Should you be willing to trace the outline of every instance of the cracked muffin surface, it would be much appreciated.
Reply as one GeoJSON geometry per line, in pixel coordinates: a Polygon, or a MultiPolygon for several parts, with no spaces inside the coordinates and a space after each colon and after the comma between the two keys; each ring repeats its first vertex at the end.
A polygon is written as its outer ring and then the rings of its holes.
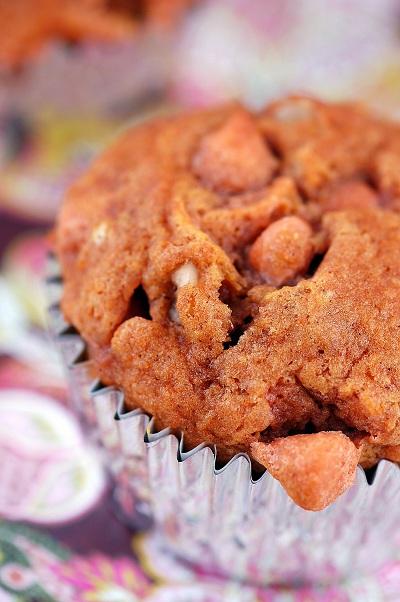
{"type": "Polygon", "coordinates": [[[382,119],[355,104],[327,105],[313,99],[294,97],[274,103],[256,115],[237,105],[158,120],[132,128],[103,155],[67,195],[56,225],[54,240],[64,279],[63,311],[85,340],[103,382],[121,387],[128,409],[140,407],[154,417],[159,428],[168,426],[182,432],[188,449],[204,441],[215,444],[222,462],[239,452],[248,452],[257,470],[265,466],[300,506],[314,511],[323,508],[353,484],[357,463],[367,468],[384,458],[400,462],[400,354],[398,350],[400,322],[400,218],[398,214],[400,183],[400,126],[382,119]]]}

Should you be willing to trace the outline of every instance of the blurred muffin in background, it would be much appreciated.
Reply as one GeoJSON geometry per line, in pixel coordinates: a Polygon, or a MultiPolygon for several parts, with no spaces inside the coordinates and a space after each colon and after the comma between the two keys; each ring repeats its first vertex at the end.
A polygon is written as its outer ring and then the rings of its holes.
{"type": "Polygon", "coordinates": [[[130,37],[145,22],[157,27],[170,26],[180,18],[191,0],[80,0],[16,0],[11,3],[6,0],[0,0],[0,17],[4,27],[0,41],[0,63],[3,69],[9,67],[13,69],[20,67],[28,60],[33,58],[38,51],[50,41],[55,39],[76,43],[86,40],[113,41],[130,37]]]}
{"type": "Polygon", "coordinates": [[[0,207],[36,220],[48,222],[52,220],[65,189],[77,176],[113,133],[128,119],[163,101],[171,60],[174,38],[182,17],[193,0],[17,0],[11,3],[6,0],[0,0],[0,21],[3,25],[0,43],[0,207]]]}

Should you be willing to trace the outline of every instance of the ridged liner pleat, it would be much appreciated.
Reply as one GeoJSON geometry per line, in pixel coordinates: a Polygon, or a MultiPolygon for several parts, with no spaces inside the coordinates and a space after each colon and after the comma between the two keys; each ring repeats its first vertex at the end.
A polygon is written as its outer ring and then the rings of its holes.
{"type": "Polygon", "coordinates": [[[157,432],[150,417],[139,410],[125,411],[123,393],[116,388],[103,386],[97,379],[92,361],[84,359],[85,344],[78,334],[74,333],[62,318],[57,300],[60,296],[61,282],[55,274],[49,281],[51,293],[50,323],[68,371],[71,393],[71,404],[103,455],[105,464],[115,480],[116,498],[125,516],[135,525],[144,517],[150,518],[163,535],[166,549],[188,562],[196,564],[212,574],[227,576],[262,585],[274,583],[327,583],[373,571],[394,554],[396,542],[400,540],[400,471],[397,465],[384,460],[379,463],[372,484],[368,484],[364,470],[358,467],[355,485],[328,507],[320,512],[305,511],[293,503],[279,483],[266,472],[256,482],[252,478],[250,461],[247,455],[239,454],[221,469],[216,468],[215,447],[203,444],[188,452],[184,451],[183,439],[167,429],[157,432]]]}

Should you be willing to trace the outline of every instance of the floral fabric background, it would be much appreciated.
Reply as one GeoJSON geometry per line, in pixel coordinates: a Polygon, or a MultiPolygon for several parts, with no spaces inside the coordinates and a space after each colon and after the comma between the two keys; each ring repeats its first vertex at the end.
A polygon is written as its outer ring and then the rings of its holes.
{"type": "MultiPolygon", "coordinates": [[[[0,133],[0,245],[2,253],[0,284],[0,602],[69,601],[234,602],[287,602],[291,601],[382,602],[400,601],[400,556],[361,579],[323,589],[313,588],[259,590],[243,585],[215,580],[168,557],[155,533],[132,534],[107,510],[113,499],[101,463],[69,409],[65,380],[54,345],[47,332],[46,299],[43,283],[49,246],[47,235],[65,190],[121,128],[132,121],[177,105],[195,107],[237,98],[255,108],[283,93],[298,92],[313,93],[329,99],[357,98],[400,118],[400,2],[396,0],[296,0],[269,1],[253,0],[205,0],[196,2],[175,32],[169,47],[168,73],[157,71],[157,96],[144,50],[135,56],[138,78],[123,88],[130,101],[114,110],[111,87],[132,68],[132,55],[119,56],[118,71],[108,68],[101,74],[109,89],[89,113],[83,109],[85,102],[74,103],[75,94],[48,97],[48,102],[22,103],[17,111],[7,100],[7,88],[1,90],[0,133]]],[[[113,61],[87,52],[82,70],[110,65],[113,61]]],[[[93,95],[87,81],[84,94],[93,95]]]]}

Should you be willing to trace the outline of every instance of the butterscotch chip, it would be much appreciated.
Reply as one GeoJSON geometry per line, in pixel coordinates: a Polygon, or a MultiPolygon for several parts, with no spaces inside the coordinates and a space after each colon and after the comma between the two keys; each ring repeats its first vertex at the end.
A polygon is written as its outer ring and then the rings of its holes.
{"type": "Polygon", "coordinates": [[[307,510],[317,511],[322,510],[354,484],[360,452],[345,434],[338,432],[320,432],[313,434],[302,434],[283,438],[279,438],[268,444],[258,442],[251,445],[254,458],[266,467],[273,477],[279,481],[296,504],[307,510]]]}
{"type": "Polygon", "coordinates": [[[207,184],[218,190],[230,192],[242,192],[249,189],[256,189],[266,185],[270,180],[277,164],[275,159],[265,143],[253,118],[245,111],[237,109],[222,127],[204,137],[194,158],[193,163],[194,169],[207,184]]]}
{"type": "Polygon", "coordinates": [[[332,188],[326,192],[325,198],[322,199],[323,207],[325,211],[338,211],[351,208],[360,209],[379,206],[379,197],[376,190],[360,180],[354,179],[337,183],[332,188]]]}
{"type": "Polygon", "coordinates": [[[55,230],[55,249],[62,267],[64,282],[63,312],[85,339],[103,382],[122,388],[128,409],[139,407],[154,416],[157,426],[183,430],[185,445],[192,447],[204,441],[216,444],[221,462],[240,452],[248,452],[257,471],[262,463],[277,477],[296,502],[313,509],[324,507],[351,485],[357,460],[367,468],[382,458],[400,461],[400,217],[396,173],[400,173],[400,126],[376,117],[356,105],[329,105],[298,97],[275,103],[257,115],[236,106],[204,111],[148,123],[127,131],[68,193],[55,230]]]}
{"type": "Polygon", "coordinates": [[[308,223],[296,216],[288,216],[274,222],[255,240],[249,251],[249,263],[265,278],[267,283],[276,286],[280,286],[294,279],[295,276],[307,270],[313,255],[312,230],[308,223]]]}

